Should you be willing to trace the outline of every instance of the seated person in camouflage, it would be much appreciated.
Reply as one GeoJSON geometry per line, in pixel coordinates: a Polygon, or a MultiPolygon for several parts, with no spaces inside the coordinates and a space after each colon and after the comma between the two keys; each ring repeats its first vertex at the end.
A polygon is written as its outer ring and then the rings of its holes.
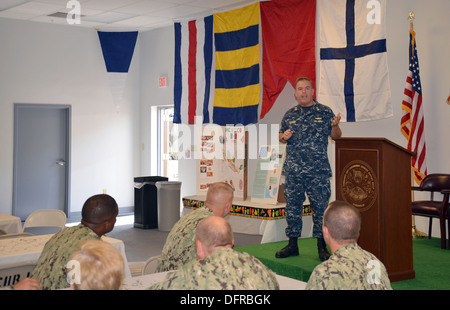
{"type": "Polygon", "coordinates": [[[81,241],[90,240],[99,240],[105,234],[111,231],[114,227],[118,213],[118,206],[114,198],[108,195],[102,194],[90,197],[84,204],[82,210],[82,219],[80,224],[76,226],[65,228],[53,236],[46,244],[35,267],[30,276],[38,280],[42,289],[55,289],[68,288],[69,284],[66,277],[65,267],[70,257],[74,253],[81,241]]]}
{"type": "Polygon", "coordinates": [[[241,253],[234,250],[233,245],[234,241],[231,226],[223,217],[211,216],[200,221],[196,230],[195,238],[197,259],[185,264],[181,269],[169,273],[163,282],[154,285],[149,289],[165,290],[276,290],[280,288],[274,273],[264,265],[257,259],[247,253],[241,253]]]}
{"type": "Polygon", "coordinates": [[[310,277],[306,287],[307,290],[392,290],[385,266],[378,260],[376,256],[362,249],[357,243],[359,236],[361,221],[361,217],[359,211],[349,203],[341,201],[335,201],[330,203],[324,214],[323,223],[323,234],[326,242],[330,247],[332,254],[328,260],[315,267],[310,277]]]}
{"type": "Polygon", "coordinates": [[[98,240],[88,240],[81,243],[69,259],[67,266],[68,270],[68,275],[71,281],[70,288],[74,290],[120,290],[125,276],[125,264],[121,253],[110,243],[98,240]]]}
{"type": "Polygon", "coordinates": [[[197,209],[182,217],[174,226],[171,230],[167,238],[161,254],[158,260],[157,272],[161,272],[178,269],[186,263],[196,258],[195,239],[194,241],[195,230],[200,220],[207,217],[215,215],[220,217],[224,217],[228,215],[231,208],[234,195],[234,190],[229,184],[222,182],[212,183],[208,189],[206,199],[204,206],[197,209]]]}

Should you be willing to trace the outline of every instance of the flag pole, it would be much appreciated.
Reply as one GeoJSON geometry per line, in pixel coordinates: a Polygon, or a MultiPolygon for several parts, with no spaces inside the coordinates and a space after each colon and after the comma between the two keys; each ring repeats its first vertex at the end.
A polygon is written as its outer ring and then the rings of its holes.
{"type": "Polygon", "coordinates": [[[408,16],[408,17],[410,21],[410,34],[412,34],[412,42],[411,46],[412,50],[412,54],[414,57],[414,51],[415,41],[414,43],[415,38],[415,34],[413,26],[413,20],[415,19],[415,15],[413,11],[411,11],[408,16]]]}
{"type": "MultiPolygon", "coordinates": [[[[412,236],[415,237],[427,237],[427,234],[421,231],[416,228],[415,220],[415,216],[413,214],[412,216],[412,236]]],[[[411,168],[411,188],[414,187],[415,178],[414,176],[414,172],[411,168]]],[[[414,201],[414,192],[415,191],[411,190],[411,201],[414,201]]]]}
{"type": "MultiPolygon", "coordinates": [[[[415,34],[413,24],[413,20],[415,19],[415,15],[413,11],[411,11],[408,16],[408,18],[410,22],[410,31],[409,31],[412,35],[412,53],[414,53],[414,44],[415,34]]],[[[414,215],[412,215],[412,235],[416,237],[424,237],[427,235],[416,228],[414,215]]],[[[414,172],[411,168],[411,187],[414,187],[415,178],[414,176],[414,172]]],[[[411,201],[414,201],[414,192],[412,189],[411,194],[411,201]]]]}

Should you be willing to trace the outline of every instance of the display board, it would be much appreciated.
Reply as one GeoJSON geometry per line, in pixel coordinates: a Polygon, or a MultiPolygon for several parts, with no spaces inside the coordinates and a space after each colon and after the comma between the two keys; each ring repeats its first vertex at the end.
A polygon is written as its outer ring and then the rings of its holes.
{"type": "Polygon", "coordinates": [[[231,185],[235,190],[234,197],[244,200],[247,198],[248,143],[248,134],[243,126],[221,126],[215,125],[211,126],[205,125],[197,135],[197,142],[196,154],[197,162],[197,195],[206,195],[209,185],[215,182],[225,182],[231,185]]]}

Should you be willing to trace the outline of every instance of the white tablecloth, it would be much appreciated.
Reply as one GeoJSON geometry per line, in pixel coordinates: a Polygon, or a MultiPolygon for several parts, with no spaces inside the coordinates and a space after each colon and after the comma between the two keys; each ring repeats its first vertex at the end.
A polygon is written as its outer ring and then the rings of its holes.
{"type": "MultiPolygon", "coordinates": [[[[168,272],[161,272],[163,273],[158,273],[141,276],[134,277],[125,279],[123,287],[124,290],[142,290],[146,289],[156,283],[162,282],[165,278],[168,272]]],[[[306,286],[306,282],[301,281],[283,276],[277,275],[276,276],[280,286],[280,290],[304,290],[306,286]]]]}
{"type": "Polygon", "coordinates": [[[21,219],[18,217],[10,215],[0,213],[0,228],[4,229],[8,234],[14,233],[18,233],[22,232],[22,226],[21,219]]]}
{"type": "MultiPolygon", "coordinates": [[[[40,235],[0,240],[0,266],[26,262],[37,262],[46,243],[53,235],[40,235]]],[[[125,277],[131,277],[131,273],[128,264],[123,241],[109,237],[103,236],[102,239],[110,243],[119,250],[123,257],[125,264],[125,277]]]]}

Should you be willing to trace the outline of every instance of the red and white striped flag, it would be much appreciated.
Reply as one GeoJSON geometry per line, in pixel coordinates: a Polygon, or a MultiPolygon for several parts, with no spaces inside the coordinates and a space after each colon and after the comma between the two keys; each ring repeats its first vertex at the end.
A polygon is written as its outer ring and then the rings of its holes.
{"type": "Polygon", "coordinates": [[[407,149],[417,154],[418,155],[412,158],[412,168],[414,172],[415,181],[420,184],[422,180],[427,174],[426,157],[426,147],[424,129],[424,117],[422,103],[422,90],[419,72],[419,64],[415,39],[415,33],[411,28],[410,33],[409,56],[409,69],[406,82],[402,104],[401,131],[408,141],[407,149]]]}
{"type": "Polygon", "coordinates": [[[212,101],[214,92],[212,72],[213,62],[213,14],[205,17],[189,20],[184,20],[174,23],[175,39],[175,59],[174,82],[174,123],[195,124],[196,117],[201,117],[204,123],[210,123],[212,111],[212,101]]]}

